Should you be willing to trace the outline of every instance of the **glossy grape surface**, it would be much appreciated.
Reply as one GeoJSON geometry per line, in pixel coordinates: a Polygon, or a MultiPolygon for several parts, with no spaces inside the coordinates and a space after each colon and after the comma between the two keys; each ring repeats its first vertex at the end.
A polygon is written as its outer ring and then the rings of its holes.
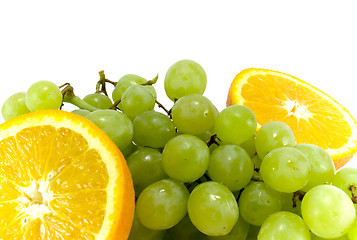
{"type": "Polygon", "coordinates": [[[35,83],[30,86],[25,95],[25,101],[27,108],[31,111],[41,110],[48,109],[59,109],[62,103],[62,94],[58,86],[52,82],[44,80],[35,83]]]}
{"type": "Polygon", "coordinates": [[[4,103],[2,107],[2,116],[5,121],[9,120],[10,119],[30,112],[30,111],[27,107],[25,101],[25,92],[19,92],[9,97],[4,103]]]}

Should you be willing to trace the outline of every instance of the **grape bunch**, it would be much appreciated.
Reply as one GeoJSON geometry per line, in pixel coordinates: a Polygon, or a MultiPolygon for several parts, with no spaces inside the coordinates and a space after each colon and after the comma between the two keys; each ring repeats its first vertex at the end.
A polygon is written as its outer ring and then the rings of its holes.
{"type": "Polygon", "coordinates": [[[183,60],[173,64],[167,71],[164,81],[165,92],[174,105],[169,110],[158,102],[154,86],[158,79],[158,76],[149,81],[137,75],[131,74],[125,75],[116,82],[106,79],[102,70],[95,91],[82,99],[75,95],[72,87],[69,83],[59,86],[49,81],[40,81],[33,84],[27,91],[14,94],[5,101],[2,110],[4,120],[41,109],[61,109],[65,102],[79,107],[73,112],[90,120],[106,133],[123,153],[131,172],[135,190],[136,204],[135,215],[129,240],[200,240],[291,239],[297,240],[320,239],[357,239],[356,207],[357,169],[345,168],[336,172],[331,158],[325,150],[312,144],[296,144],[293,132],[286,123],[274,121],[263,124],[257,131],[257,122],[254,113],[247,107],[240,105],[231,106],[219,111],[207,97],[203,96],[207,82],[206,72],[198,63],[190,60],[183,60]],[[114,85],[111,98],[108,96],[106,84],[114,85]]]}

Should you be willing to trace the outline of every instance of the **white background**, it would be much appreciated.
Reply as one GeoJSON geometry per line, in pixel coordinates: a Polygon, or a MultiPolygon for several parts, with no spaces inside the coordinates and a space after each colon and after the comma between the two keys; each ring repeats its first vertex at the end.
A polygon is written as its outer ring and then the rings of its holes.
{"type": "MultiPolygon", "coordinates": [[[[306,81],[327,93],[348,109],[353,116],[357,118],[356,70],[357,66],[357,1],[302,0],[298,1],[229,1],[189,0],[171,1],[167,0],[125,1],[90,1],[0,1],[0,103],[15,92],[24,91],[33,83],[39,80],[50,80],[59,85],[69,81],[74,88],[76,94],[82,97],[89,93],[94,92],[99,70],[105,70],[107,78],[116,81],[122,76],[129,73],[137,74],[149,79],[159,73],[159,80],[156,86],[159,100],[170,109],[171,103],[164,94],[163,82],[166,71],[172,63],[182,59],[192,59],[201,64],[207,73],[208,83],[205,94],[220,110],[224,108],[229,85],[237,73],[246,68],[253,67],[265,68],[288,73],[306,81]]],[[[349,164],[357,167],[357,157],[349,164]]]]}

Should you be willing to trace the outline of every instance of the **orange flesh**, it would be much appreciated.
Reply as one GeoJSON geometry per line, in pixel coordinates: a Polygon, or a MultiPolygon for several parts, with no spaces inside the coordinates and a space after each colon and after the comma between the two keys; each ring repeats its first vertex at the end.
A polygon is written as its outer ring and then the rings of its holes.
{"type": "Polygon", "coordinates": [[[304,87],[289,80],[275,75],[268,74],[266,75],[255,75],[248,78],[246,83],[242,87],[241,93],[244,100],[243,105],[247,106],[255,113],[257,120],[261,125],[271,121],[282,121],[290,125],[295,135],[297,143],[309,143],[317,145],[325,149],[337,149],[343,146],[348,142],[348,137],[352,136],[352,131],[348,124],[344,119],[344,117],[337,108],[324,99],[304,87]]]}
{"type": "Polygon", "coordinates": [[[0,141],[0,192],[0,233],[1,239],[95,239],[95,234],[99,233],[104,220],[107,201],[106,190],[109,178],[106,166],[97,151],[88,147],[88,143],[81,135],[70,129],[64,128],[55,128],[49,125],[30,127],[18,132],[15,137],[11,136],[0,141]]]}

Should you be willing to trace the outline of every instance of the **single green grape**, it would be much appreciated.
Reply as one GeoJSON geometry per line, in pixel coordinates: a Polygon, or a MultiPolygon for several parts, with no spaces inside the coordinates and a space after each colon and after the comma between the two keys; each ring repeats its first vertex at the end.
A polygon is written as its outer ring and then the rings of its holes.
{"type": "Polygon", "coordinates": [[[203,94],[205,90],[207,82],[206,74],[203,68],[197,63],[191,60],[182,60],[173,64],[168,70],[165,76],[164,85],[165,91],[167,96],[173,101],[177,100],[184,96],[192,94],[203,94]]]}
{"type": "Polygon", "coordinates": [[[340,189],[332,185],[320,185],[311,189],[304,195],[301,206],[302,216],[306,224],[313,233],[322,238],[335,238],[340,237],[347,233],[349,229],[354,223],[356,215],[354,205],[346,193],[340,189]]]}
{"type": "Polygon", "coordinates": [[[108,96],[98,93],[92,93],[94,94],[89,94],[84,97],[83,100],[84,101],[96,108],[101,109],[109,109],[113,104],[111,100],[110,100],[108,96]]]}
{"type": "Polygon", "coordinates": [[[130,87],[126,90],[122,96],[121,101],[121,108],[124,113],[127,114],[130,119],[133,119],[142,112],[149,111],[153,110],[155,105],[155,99],[153,95],[148,88],[145,87],[141,85],[135,85],[130,87]]]}
{"type": "Polygon", "coordinates": [[[357,169],[355,168],[350,167],[346,167],[341,169],[334,175],[332,182],[333,185],[341,189],[350,197],[352,197],[352,193],[350,188],[352,185],[357,187],[357,169]]]}
{"type": "Polygon", "coordinates": [[[241,143],[240,145],[248,154],[251,158],[255,155],[256,151],[255,144],[256,133],[255,133],[246,141],[241,143]]]}
{"type": "Polygon", "coordinates": [[[133,181],[135,192],[135,196],[138,197],[143,190],[145,188],[149,185],[153,183],[162,179],[168,178],[162,167],[161,162],[161,153],[157,150],[150,148],[142,147],[130,155],[127,159],[127,164],[131,173],[133,181]]]}
{"type": "Polygon", "coordinates": [[[221,236],[226,235],[232,230],[238,219],[239,215],[239,209],[235,198],[231,191],[226,187],[219,183],[210,181],[198,185],[191,193],[188,200],[188,212],[190,219],[194,226],[206,235],[213,236],[221,236]]]}
{"type": "Polygon", "coordinates": [[[137,216],[136,211],[134,214],[134,218],[131,229],[130,234],[128,240],[163,240],[166,231],[164,230],[153,230],[149,229],[142,225],[137,216]]]}
{"type": "Polygon", "coordinates": [[[223,236],[208,236],[207,239],[210,240],[246,240],[247,238],[250,226],[242,217],[239,217],[237,222],[232,229],[227,235],[223,236]]]}
{"type": "Polygon", "coordinates": [[[187,214],[178,224],[171,228],[167,230],[165,235],[164,240],[207,240],[207,236],[199,231],[192,223],[187,214]]]}
{"type": "Polygon", "coordinates": [[[41,110],[46,109],[59,109],[62,103],[62,94],[58,86],[52,82],[44,80],[35,83],[30,86],[25,95],[25,101],[27,108],[31,111],[41,110]]]}
{"type": "Polygon", "coordinates": [[[87,117],[91,112],[87,110],[83,109],[76,109],[72,111],[71,112],[84,117],[87,117]]]}
{"type": "Polygon", "coordinates": [[[233,105],[235,106],[230,106],[221,111],[216,118],[215,123],[215,131],[219,139],[227,143],[234,144],[238,145],[246,141],[251,138],[254,134],[257,126],[257,122],[253,112],[248,108],[242,105],[233,105]]]}
{"type": "MultiPolygon", "coordinates": [[[[127,74],[120,78],[118,82],[116,84],[114,89],[112,93],[112,98],[114,102],[120,100],[124,92],[130,87],[135,85],[139,85],[147,83],[147,80],[144,78],[140,76],[133,74],[127,74]]],[[[145,85],[151,92],[155,98],[156,100],[156,92],[153,86],[151,85],[145,85]]]]}
{"type": "Polygon", "coordinates": [[[263,124],[256,134],[255,146],[256,144],[256,150],[260,158],[264,158],[268,153],[274,149],[282,147],[293,147],[295,144],[295,139],[294,134],[290,127],[286,124],[282,122],[277,121],[274,121],[263,124]]]}
{"type": "Polygon", "coordinates": [[[88,115],[87,118],[94,123],[105,133],[106,133],[117,146],[120,150],[126,147],[131,143],[133,136],[133,127],[132,123],[128,117],[123,113],[113,110],[96,110],[88,115]]]}
{"type": "Polygon", "coordinates": [[[176,180],[170,179],[164,179],[151,184],[142,191],[136,203],[136,212],[141,223],[147,228],[155,230],[164,230],[173,227],[181,221],[187,213],[187,204],[189,193],[185,186],[176,180]]]}
{"type": "Polygon", "coordinates": [[[194,136],[186,134],[182,134],[173,138],[167,142],[162,153],[162,162],[163,168],[168,175],[172,178],[176,179],[182,182],[192,182],[196,180],[202,176],[207,170],[210,156],[208,147],[202,140],[194,136]]]}
{"type": "Polygon", "coordinates": [[[247,153],[244,149],[237,145],[221,145],[214,150],[211,155],[208,168],[208,174],[213,181],[219,182],[223,184],[228,187],[232,191],[237,191],[245,187],[249,182],[253,175],[254,169],[253,163],[247,153]]]}
{"type": "Polygon", "coordinates": [[[240,208],[240,212],[242,217],[250,224],[259,226],[263,224],[267,217],[276,212],[281,211],[282,206],[280,193],[272,189],[263,182],[253,182],[246,187],[245,187],[240,196],[238,204],[240,208]]]}
{"type": "Polygon", "coordinates": [[[133,139],[136,144],[140,146],[146,146],[156,148],[160,148],[164,147],[169,140],[174,137],[176,133],[175,131],[175,127],[173,123],[169,117],[161,113],[153,111],[147,111],[140,114],[135,118],[133,122],[134,134],[133,139]]]}
{"type": "Polygon", "coordinates": [[[260,229],[257,240],[268,240],[277,239],[281,240],[285,239],[304,240],[310,240],[310,233],[302,218],[297,215],[293,213],[284,211],[280,211],[272,214],[265,220],[260,229]]]}
{"type": "Polygon", "coordinates": [[[260,167],[260,173],[265,183],[275,190],[282,192],[291,193],[301,189],[306,185],[310,178],[311,166],[309,160],[298,150],[294,148],[290,147],[282,147],[273,150],[266,155],[263,160],[260,167]]]}
{"type": "Polygon", "coordinates": [[[19,92],[7,98],[2,107],[2,115],[4,120],[6,121],[10,119],[30,112],[25,103],[25,92],[19,92]]]}
{"type": "Polygon", "coordinates": [[[306,192],[312,188],[319,185],[324,184],[329,184],[331,183],[335,173],[335,167],[332,159],[328,153],[325,150],[318,146],[310,144],[299,144],[294,147],[303,153],[309,161],[311,165],[311,172],[309,182],[301,189],[306,192]]]}
{"type": "Polygon", "coordinates": [[[176,101],[172,109],[171,114],[174,124],[178,130],[184,133],[195,135],[203,134],[205,131],[209,130],[214,126],[215,116],[215,112],[214,107],[210,100],[203,96],[198,94],[194,94],[185,96],[176,101]]]}

